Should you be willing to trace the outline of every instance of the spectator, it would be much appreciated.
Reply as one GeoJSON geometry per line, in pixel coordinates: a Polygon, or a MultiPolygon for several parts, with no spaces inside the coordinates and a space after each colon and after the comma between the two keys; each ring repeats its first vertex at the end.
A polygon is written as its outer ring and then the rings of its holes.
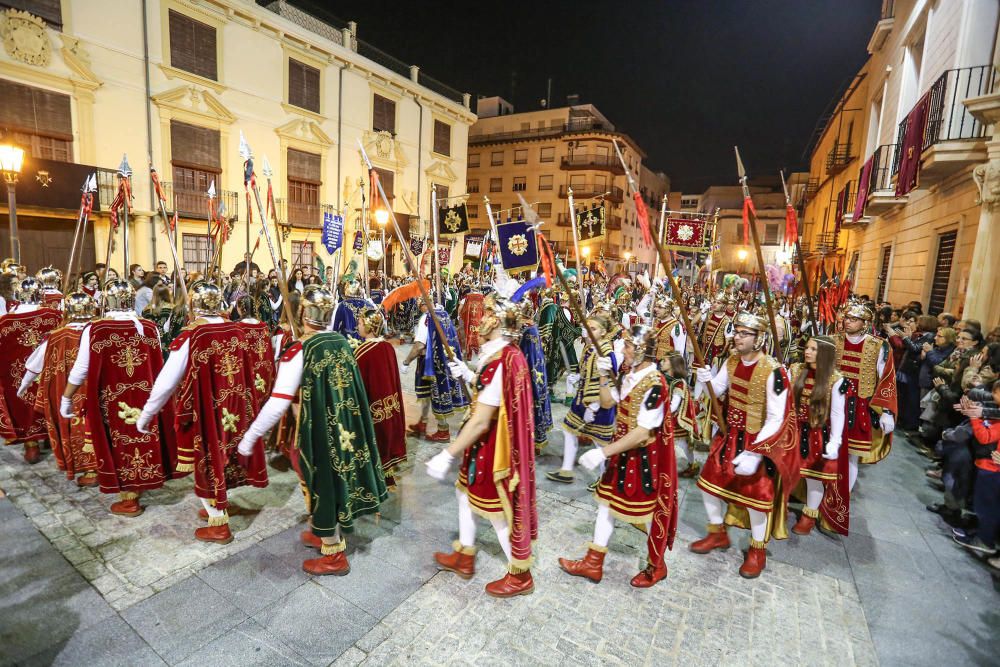
{"type": "Polygon", "coordinates": [[[942,312],[938,317],[940,327],[948,327],[953,328],[957,320],[957,318],[952,314],[948,312],[942,312]]]}
{"type": "Polygon", "coordinates": [[[920,402],[921,396],[919,381],[920,369],[924,348],[933,344],[938,323],[937,317],[922,315],[914,319],[902,318],[904,331],[910,335],[898,337],[904,350],[897,374],[897,384],[900,403],[899,409],[900,427],[905,431],[916,431],[919,425],[920,402]]]}
{"type": "Polygon", "coordinates": [[[128,282],[132,285],[133,289],[137,290],[142,286],[145,275],[145,271],[140,264],[131,264],[129,268],[129,275],[128,282]]]}
{"type": "Polygon", "coordinates": [[[306,284],[302,268],[296,268],[289,279],[288,284],[288,288],[289,292],[294,291],[298,291],[301,295],[304,291],[306,284]]]}
{"type": "MultiPolygon", "coordinates": [[[[974,534],[956,530],[954,540],[965,548],[983,555],[992,556],[996,554],[996,541],[997,531],[1000,526],[1000,457],[997,450],[997,444],[1000,439],[1000,421],[988,421],[984,418],[982,405],[971,405],[967,400],[960,409],[971,418],[971,426],[975,441],[973,445],[973,457],[976,473],[973,501],[973,508],[978,520],[978,528],[974,534]]],[[[1000,403],[1000,382],[994,382],[992,386],[992,399],[994,404],[1000,403]]],[[[999,563],[990,562],[995,568],[999,563]]]]}
{"type": "Polygon", "coordinates": [[[162,282],[159,273],[153,272],[146,276],[141,285],[136,291],[135,298],[135,312],[140,316],[153,299],[154,291],[158,286],[162,286],[162,282]]]}
{"type": "Polygon", "coordinates": [[[163,276],[168,276],[168,267],[165,261],[160,260],[156,262],[155,267],[155,272],[163,276]]]}

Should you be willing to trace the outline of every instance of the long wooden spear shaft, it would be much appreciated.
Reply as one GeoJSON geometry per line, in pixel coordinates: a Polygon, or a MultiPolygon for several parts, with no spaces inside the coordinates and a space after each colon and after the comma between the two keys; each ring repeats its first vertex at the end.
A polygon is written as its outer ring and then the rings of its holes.
{"type": "MultiPolygon", "coordinates": [[[[403,237],[402,233],[391,207],[386,207],[395,233],[405,254],[406,263],[411,275],[417,283],[419,289],[424,302],[428,309],[428,313],[441,341],[445,354],[449,361],[456,361],[457,357],[448,342],[442,326],[436,315],[434,304],[430,297],[426,287],[417,271],[417,265],[414,257],[403,237]]],[[[363,159],[370,171],[374,168],[360,139],[358,145],[363,159]]],[[[380,180],[376,180],[376,184],[383,201],[389,201],[380,180]]],[[[471,393],[464,379],[460,384],[464,394],[467,399],[471,397],[471,393]]]]}
{"type": "MultiPolygon", "coordinates": [[[[800,235],[796,229],[795,242],[795,252],[797,256],[797,261],[800,273],[802,277],[802,283],[806,297],[807,307],[812,326],[814,335],[819,334],[818,321],[814,309],[810,285],[804,262],[803,254],[801,246],[800,235]]],[[[791,208],[791,205],[789,193],[783,170],[779,171],[781,179],[787,208],[791,208]]]]}
{"type": "MultiPolygon", "coordinates": [[[[773,337],[776,352],[781,344],[778,335],[774,307],[767,279],[761,246],[757,229],[757,221],[756,214],[752,206],[745,205],[748,214],[751,236],[754,246],[759,269],[761,288],[764,294],[766,307],[768,313],[770,326],[773,337]]],[[[750,199],[750,195],[745,168],[742,162],[738,148],[734,146],[740,180],[745,202],[750,199]]]]}
{"type": "MultiPolygon", "coordinates": [[[[686,302],[673,274],[673,265],[669,254],[656,236],[650,234],[654,246],[663,265],[676,303],[678,304],[681,316],[681,321],[691,345],[695,363],[699,366],[705,366],[705,358],[693,326],[692,326],[686,302]]],[[[717,420],[720,432],[725,436],[727,429],[725,419],[722,409],[722,405],[715,393],[713,387],[709,381],[705,386],[710,398],[711,409],[717,420]]],[[[613,141],[615,149],[626,175],[629,187],[632,192],[638,191],[616,141],[613,141]]]]}
{"type": "Polygon", "coordinates": [[[188,304],[188,295],[186,282],[179,272],[183,266],[179,259],[176,248],[176,230],[171,234],[171,224],[166,212],[165,205],[165,196],[162,190],[157,173],[152,164],[150,164],[150,169],[151,179],[158,204],[158,209],[162,219],[164,227],[164,232],[167,238],[174,266],[174,271],[175,281],[179,286],[185,306],[188,304]]]}
{"type": "Polygon", "coordinates": [[[85,231],[93,199],[93,190],[97,188],[91,183],[95,176],[90,174],[85,180],[81,191],[82,193],[80,211],[71,249],[67,270],[63,277],[62,287],[62,291],[65,296],[68,293],[69,283],[78,249],[81,244],[81,240],[85,235],[85,231]]]}

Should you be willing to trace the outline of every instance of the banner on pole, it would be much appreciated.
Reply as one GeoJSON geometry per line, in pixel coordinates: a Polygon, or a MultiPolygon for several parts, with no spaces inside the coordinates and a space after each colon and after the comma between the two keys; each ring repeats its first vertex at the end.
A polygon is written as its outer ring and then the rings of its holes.
{"type": "Polygon", "coordinates": [[[706,220],[700,219],[676,218],[668,218],[666,222],[665,245],[667,249],[706,252],[711,241],[706,220]]]}
{"type": "Polygon", "coordinates": [[[580,243],[600,238],[604,236],[606,232],[606,213],[604,205],[599,205],[582,211],[575,214],[580,243]]]}
{"type": "Polygon", "coordinates": [[[324,212],[323,217],[322,242],[328,253],[332,255],[342,246],[343,238],[343,229],[344,221],[342,216],[328,212],[324,212]]]}

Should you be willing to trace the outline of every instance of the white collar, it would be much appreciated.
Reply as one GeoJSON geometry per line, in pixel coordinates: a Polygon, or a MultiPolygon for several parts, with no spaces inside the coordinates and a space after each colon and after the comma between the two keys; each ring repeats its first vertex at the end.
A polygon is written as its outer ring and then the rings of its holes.
{"type": "Polygon", "coordinates": [[[627,377],[630,381],[637,382],[647,375],[656,370],[656,364],[651,362],[648,366],[638,371],[630,372],[627,377]]]}
{"type": "Polygon", "coordinates": [[[858,334],[845,334],[846,339],[855,345],[863,341],[867,335],[866,333],[862,332],[858,334]]]}
{"type": "Polygon", "coordinates": [[[481,370],[490,359],[505,346],[509,343],[503,336],[494,339],[486,342],[482,344],[479,353],[478,370],[481,370]]]}

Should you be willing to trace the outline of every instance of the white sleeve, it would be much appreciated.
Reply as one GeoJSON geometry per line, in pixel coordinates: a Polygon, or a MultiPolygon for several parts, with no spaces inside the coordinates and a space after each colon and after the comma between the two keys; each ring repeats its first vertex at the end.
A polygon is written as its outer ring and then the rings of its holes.
{"type": "MultiPolygon", "coordinates": [[[[771,371],[768,376],[766,388],[767,394],[766,419],[754,442],[760,442],[774,435],[780,429],[785,416],[786,398],[783,393],[780,395],[775,393],[774,384],[775,372],[771,371]]],[[[785,392],[792,390],[787,386],[784,389],[785,392]]]]}
{"type": "Polygon", "coordinates": [[[91,329],[89,323],[82,331],[77,355],[73,365],[68,376],[68,383],[78,386],[82,385],[87,378],[89,370],[90,335],[91,329]]]}
{"type": "Polygon", "coordinates": [[[8,314],[6,300],[1,296],[0,297],[0,316],[8,314]]]}
{"type": "Polygon", "coordinates": [[[672,414],[677,412],[683,400],[683,390],[678,389],[673,392],[671,399],[670,406],[670,411],[672,414]]]}
{"type": "Polygon", "coordinates": [[[271,337],[271,342],[274,353],[274,361],[277,363],[281,354],[281,342],[283,338],[283,334],[278,334],[271,337]]]}
{"type": "Polygon", "coordinates": [[[662,425],[665,415],[664,403],[663,402],[657,407],[653,409],[646,408],[646,404],[653,389],[649,389],[645,394],[639,409],[639,413],[637,421],[637,425],[650,430],[654,430],[662,425]]]}
{"type": "Polygon", "coordinates": [[[44,367],[44,360],[47,347],[47,340],[45,340],[31,353],[25,363],[25,367],[26,373],[30,373],[33,377],[37,377],[42,371],[44,367]]]}
{"type": "Polygon", "coordinates": [[[877,361],[877,372],[876,385],[883,373],[888,359],[889,349],[889,345],[883,341],[877,361]]]}
{"type": "MultiPolygon", "coordinates": [[[[715,393],[716,397],[720,397],[727,391],[729,382],[728,375],[728,364],[722,363],[718,371],[713,377],[711,381],[712,388],[715,393]]],[[[705,388],[704,384],[700,382],[696,382],[694,396],[695,398],[699,398],[705,392],[705,388]]]]}
{"type": "Polygon", "coordinates": [[[142,410],[143,415],[152,416],[159,413],[183,379],[189,356],[190,341],[186,339],[180,348],[172,351],[158,374],[148,399],[142,410]]]}
{"type": "Polygon", "coordinates": [[[621,324],[627,331],[630,327],[630,316],[628,312],[623,312],[621,319],[621,324]]]}
{"type": "Polygon", "coordinates": [[[503,365],[502,361],[497,367],[493,377],[489,384],[484,387],[478,394],[477,402],[486,405],[494,407],[500,407],[502,402],[503,394],[502,382],[503,376],[503,365]]]}
{"type": "Polygon", "coordinates": [[[671,337],[674,347],[674,349],[682,355],[684,355],[686,351],[687,341],[687,336],[686,331],[682,325],[678,322],[675,326],[675,329],[678,333],[671,332],[671,337]]]}
{"type": "Polygon", "coordinates": [[[840,390],[840,384],[847,380],[841,380],[833,384],[831,391],[830,414],[830,434],[829,443],[834,444],[839,449],[842,442],[842,434],[844,429],[845,413],[845,396],[840,390]]]}
{"type": "Polygon", "coordinates": [[[271,395],[245,434],[244,438],[260,438],[276,424],[289,407],[300,386],[304,362],[302,353],[300,349],[290,360],[281,362],[278,368],[271,395]]]}
{"type": "Polygon", "coordinates": [[[420,343],[426,346],[428,335],[428,326],[427,328],[428,315],[425,314],[421,316],[414,334],[414,344],[420,343]]]}

